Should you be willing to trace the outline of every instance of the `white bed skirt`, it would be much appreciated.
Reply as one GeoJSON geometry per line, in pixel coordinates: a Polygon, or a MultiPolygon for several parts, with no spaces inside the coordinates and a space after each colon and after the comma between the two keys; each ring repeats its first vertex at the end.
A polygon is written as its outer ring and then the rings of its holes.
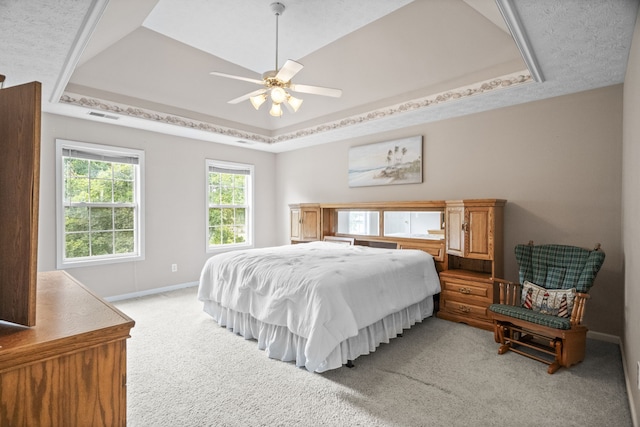
{"type": "MultiPolygon", "coordinates": [[[[213,301],[207,300],[204,304],[204,311],[211,316],[220,326],[225,327],[247,339],[257,339],[259,349],[264,350],[268,357],[285,361],[295,361],[297,367],[307,366],[307,360],[305,353],[306,339],[292,333],[284,326],[277,326],[261,322],[245,313],[239,313],[224,307],[213,301]]],[[[320,372],[338,368],[362,355],[372,353],[382,343],[387,343],[403,331],[433,314],[433,295],[421,301],[395,313],[389,315],[377,322],[367,327],[360,329],[358,335],[341,342],[318,367],[315,371],[320,372]]]]}

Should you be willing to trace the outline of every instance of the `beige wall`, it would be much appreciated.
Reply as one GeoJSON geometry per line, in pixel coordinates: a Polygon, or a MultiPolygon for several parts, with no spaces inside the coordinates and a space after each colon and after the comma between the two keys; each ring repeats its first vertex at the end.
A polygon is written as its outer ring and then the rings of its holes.
{"type": "Polygon", "coordinates": [[[625,80],[624,89],[623,144],[623,157],[622,168],[623,172],[622,221],[624,256],[625,293],[624,316],[625,316],[623,342],[628,371],[628,376],[636,417],[640,416],[640,394],[638,381],[640,356],[640,293],[640,263],[636,260],[640,259],[640,201],[640,136],[640,14],[635,28],[625,80]]]}
{"type": "Polygon", "coordinates": [[[288,214],[287,204],[297,202],[325,202],[456,199],[461,198],[503,198],[508,200],[505,212],[505,277],[517,280],[517,267],[512,251],[516,244],[533,240],[537,243],[557,243],[591,247],[600,242],[608,256],[592,290],[586,320],[591,330],[618,336],[622,334],[623,283],[621,229],[622,85],[605,88],[423,125],[409,129],[343,142],[317,146],[278,155],[276,168],[278,193],[277,214],[280,243],[286,243],[288,214]],[[348,147],[393,139],[411,135],[424,135],[424,183],[412,185],[349,188],[347,180],[348,147]]]}
{"type": "Polygon", "coordinates": [[[276,238],[273,226],[275,213],[274,200],[276,191],[274,177],[275,155],[226,145],[183,138],[54,115],[43,114],[42,126],[41,182],[38,265],[39,272],[56,269],[55,192],[55,139],[58,138],[141,149],[145,151],[146,183],[145,196],[146,208],[145,223],[146,260],[91,267],[73,268],[67,271],[101,296],[120,295],[197,281],[204,262],[211,255],[206,253],[205,186],[205,158],[241,162],[255,165],[256,246],[271,246],[276,238]],[[176,273],[171,273],[171,264],[179,265],[176,273]]]}

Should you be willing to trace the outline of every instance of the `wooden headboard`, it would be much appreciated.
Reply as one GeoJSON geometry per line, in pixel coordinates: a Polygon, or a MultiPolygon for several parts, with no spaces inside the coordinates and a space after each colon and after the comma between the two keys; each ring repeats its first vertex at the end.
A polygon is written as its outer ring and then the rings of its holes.
{"type": "Polygon", "coordinates": [[[340,238],[353,239],[353,244],[365,246],[404,249],[415,249],[424,251],[433,256],[438,271],[447,270],[447,258],[445,254],[445,238],[444,229],[432,230],[436,238],[389,237],[384,235],[383,231],[384,223],[384,212],[393,211],[421,211],[438,212],[444,215],[445,201],[411,201],[409,202],[379,202],[328,204],[320,204],[322,222],[321,233],[321,239],[330,238],[340,238]],[[367,236],[338,232],[338,211],[379,211],[381,220],[379,225],[380,229],[376,236],[367,236]]]}
{"type": "Polygon", "coordinates": [[[411,242],[396,240],[387,240],[381,241],[361,239],[355,239],[354,244],[357,245],[375,247],[398,249],[408,249],[421,250],[428,253],[433,256],[437,269],[439,272],[447,269],[447,258],[445,255],[445,240],[430,240],[411,242]]]}

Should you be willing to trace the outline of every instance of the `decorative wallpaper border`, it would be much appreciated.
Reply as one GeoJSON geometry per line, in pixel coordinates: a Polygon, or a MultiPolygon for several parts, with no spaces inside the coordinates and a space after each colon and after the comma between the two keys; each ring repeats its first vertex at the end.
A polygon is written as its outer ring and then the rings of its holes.
{"type": "Polygon", "coordinates": [[[191,129],[199,130],[257,142],[272,143],[272,138],[266,136],[248,132],[244,132],[236,129],[214,125],[210,123],[195,120],[141,108],[88,97],[68,92],[64,92],[59,102],[95,110],[104,111],[126,116],[169,124],[191,129]]]}
{"type": "Polygon", "coordinates": [[[417,110],[444,103],[476,95],[490,92],[499,89],[516,86],[534,81],[528,71],[524,70],[519,72],[455,89],[393,105],[388,107],[349,117],[335,121],[272,138],[272,143],[280,142],[334,130],[390,117],[395,115],[417,110]]]}
{"type": "Polygon", "coordinates": [[[199,130],[251,141],[272,144],[335,130],[372,121],[388,118],[395,115],[426,108],[436,105],[494,91],[499,89],[517,86],[534,81],[531,75],[527,70],[518,72],[432,95],[404,102],[388,107],[334,121],[293,132],[273,137],[252,133],[177,116],[159,112],[84,96],[67,92],[62,95],[60,102],[96,110],[105,111],[126,116],[154,121],[192,129],[199,130]]]}

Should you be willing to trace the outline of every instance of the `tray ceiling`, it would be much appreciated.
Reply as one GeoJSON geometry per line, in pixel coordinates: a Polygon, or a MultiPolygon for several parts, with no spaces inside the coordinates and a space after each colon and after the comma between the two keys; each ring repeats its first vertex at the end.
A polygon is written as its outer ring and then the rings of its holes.
{"type": "Polygon", "coordinates": [[[495,2],[491,0],[369,0],[365,1],[313,0],[289,3],[279,20],[279,65],[289,58],[305,65],[293,79],[294,83],[341,88],[344,95],[338,99],[306,94],[296,94],[304,100],[299,112],[271,118],[265,105],[257,112],[248,101],[233,105],[226,102],[260,87],[253,84],[209,75],[210,70],[260,79],[261,73],[275,68],[275,17],[267,0],[136,0],[101,0],[89,1],[59,0],[54,7],[44,0],[0,3],[4,23],[0,31],[5,42],[0,48],[0,73],[7,75],[5,87],[33,80],[43,81],[43,111],[229,144],[244,144],[248,147],[275,152],[376,133],[475,112],[623,82],[638,4],[636,0],[499,1],[510,8],[544,76],[544,82],[534,82],[495,2]]]}

